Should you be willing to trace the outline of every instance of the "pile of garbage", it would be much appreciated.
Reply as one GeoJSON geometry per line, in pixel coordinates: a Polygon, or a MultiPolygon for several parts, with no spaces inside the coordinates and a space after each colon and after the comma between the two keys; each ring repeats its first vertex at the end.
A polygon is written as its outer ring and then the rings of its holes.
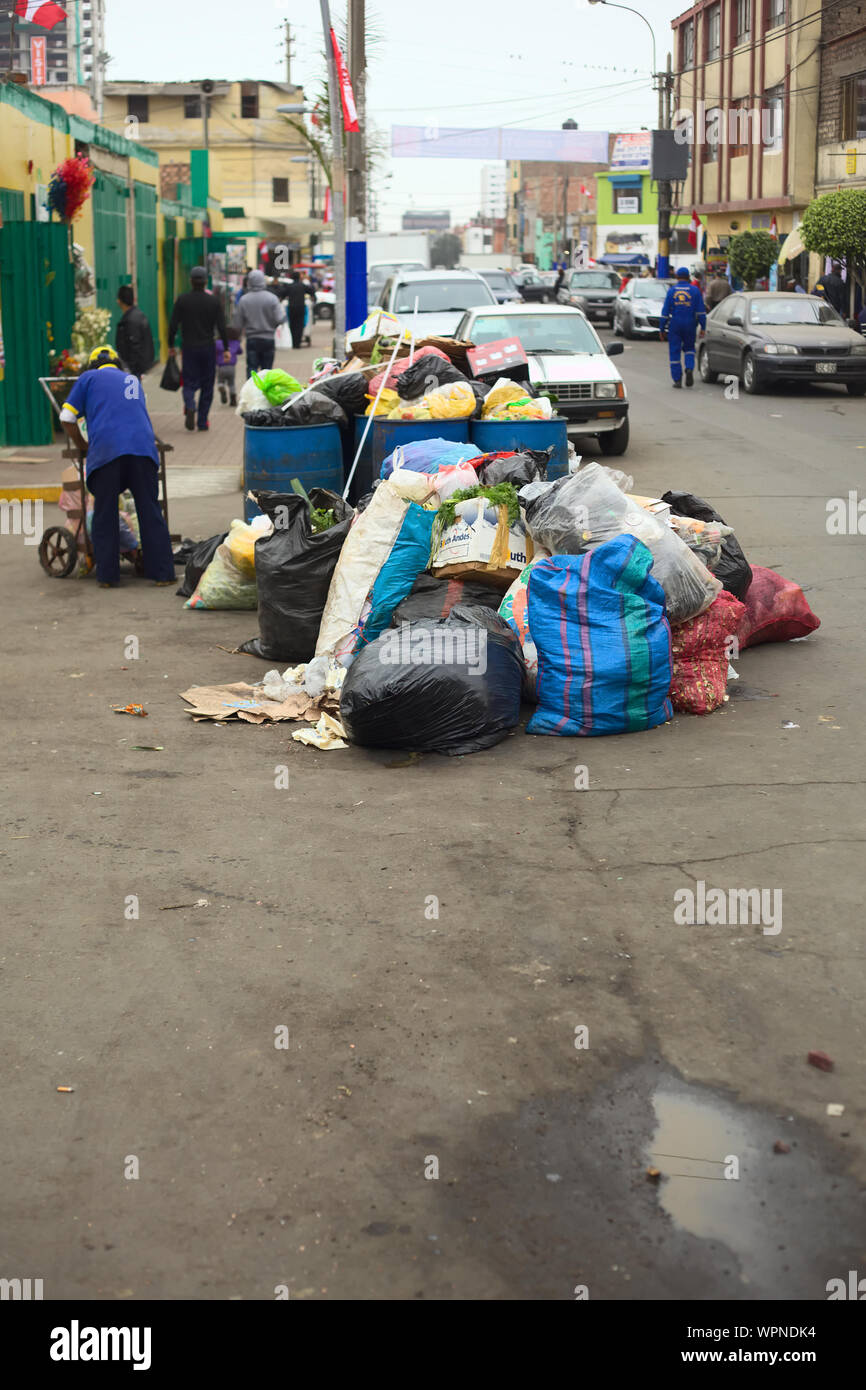
{"type": "MultiPolygon", "coordinates": [[[[268,717],[269,701],[282,718],[319,718],[315,729],[302,732],[302,741],[336,749],[348,743],[458,755],[492,746],[520,724],[522,702],[534,704],[528,734],[592,736],[650,730],[680,713],[707,715],[726,703],[731,660],[749,646],[806,636],[820,625],[797,584],[749,563],[733,530],[706,500],[684,492],[668,492],[659,498],[637,496],[631,478],[606,466],[574,460],[568,475],[547,479],[548,452],[521,450],[482,455],[472,444],[427,438],[399,447],[384,461],[377,486],[354,509],[327,489],[253,494],[263,514],[191,549],[183,588],[189,606],[257,607],[260,630],[237,650],[286,665],[243,693],[252,723],[268,717]]],[[[197,717],[216,717],[205,708],[236,708],[238,688],[222,704],[209,686],[203,703],[194,688],[184,694],[197,717]]]]}

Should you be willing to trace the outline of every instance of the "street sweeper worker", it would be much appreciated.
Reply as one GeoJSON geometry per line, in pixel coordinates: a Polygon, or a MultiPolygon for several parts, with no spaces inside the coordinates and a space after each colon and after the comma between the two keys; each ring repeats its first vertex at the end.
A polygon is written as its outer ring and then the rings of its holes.
{"type": "Polygon", "coordinates": [[[175,576],[170,537],[159,499],[158,470],[159,455],[140,379],[125,367],[114,348],[104,344],[91,352],[87,368],[74,384],[59,416],[65,433],[85,457],[85,482],[94,499],[91,536],[100,588],[117,587],[120,577],[119,497],[126,489],[132,493],[138,518],[144,573],[158,584],[174,584],[175,576]],[[88,439],[84,439],[78,422],[86,420],[88,439]]]}

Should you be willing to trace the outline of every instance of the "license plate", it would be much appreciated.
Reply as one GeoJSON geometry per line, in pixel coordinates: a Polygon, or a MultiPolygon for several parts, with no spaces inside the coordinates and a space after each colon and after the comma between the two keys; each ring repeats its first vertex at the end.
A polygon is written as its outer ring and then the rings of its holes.
{"type": "Polygon", "coordinates": [[[832,374],[836,373],[837,365],[835,362],[816,363],[816,372],[822,374],[832,374]]]}

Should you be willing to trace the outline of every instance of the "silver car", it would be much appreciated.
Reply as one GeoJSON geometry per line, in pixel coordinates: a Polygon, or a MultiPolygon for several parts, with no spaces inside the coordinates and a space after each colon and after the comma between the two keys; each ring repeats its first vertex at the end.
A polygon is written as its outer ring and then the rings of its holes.
{"type": "Polygon", "coordinates": [[[638,278],[630,280],[615,301],[613,327],[616,334],[630,339],[643,336],[657,336],[660,330],[661,314],[668,289],[675,281],[650,278],[638,278]]]}
{"type": "Polygon", "coordinates": [[[556,297],[558,302],[581,309],[589,319],[602,320],[612,327],[613,322],[614,304],[622,277],[619,273],[602,268],[570,271],[567,275],[556,297]]]}

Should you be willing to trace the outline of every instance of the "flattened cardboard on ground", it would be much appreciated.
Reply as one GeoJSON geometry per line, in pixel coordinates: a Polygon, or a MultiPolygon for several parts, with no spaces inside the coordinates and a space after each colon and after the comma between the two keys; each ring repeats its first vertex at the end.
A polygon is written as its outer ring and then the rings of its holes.
{"type": "Polygon", "coordinates": [[[243,682],[221,685],[193,687],[179,694],[191,707],[188,712],[195,721],[205,720],[222,721],[233,719],[256,724],[283,721],[317,721],[323,710],[334,711],[338,710],[338,701],[331,691],[313,698],[302,690],[280,702],[266,699],[256,693],[256,687],[243,682]]]}

